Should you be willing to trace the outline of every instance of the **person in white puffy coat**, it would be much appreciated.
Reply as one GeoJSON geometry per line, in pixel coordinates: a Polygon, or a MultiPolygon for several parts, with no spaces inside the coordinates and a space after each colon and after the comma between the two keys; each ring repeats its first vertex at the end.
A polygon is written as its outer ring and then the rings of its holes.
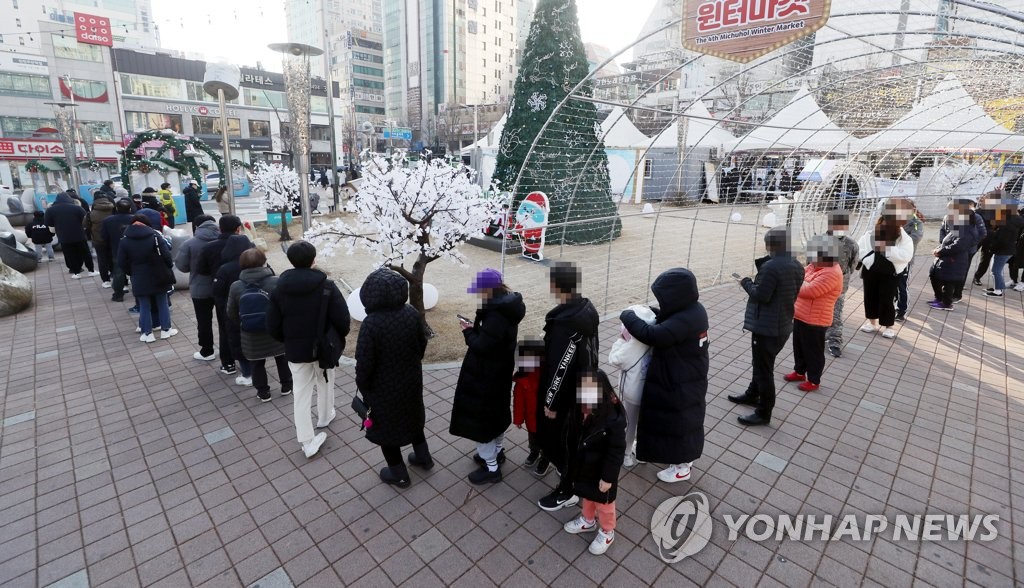
{"type": "MultiPolygon", "coordinates": [[[[650,359],[650,347],[636,339],[623,326],[620,336],[613,344],[609,353],[608,362],[620,370],[619,393],[625,409],[627,418],[625,467],[633,467],[636,463],[634,451],[638,420],[648,364],[650,359]]],[[[641,319],[650,325],[655,324],[656,316],[653,310],[646,306],[634,305],[629,308],[641,319]]]]}

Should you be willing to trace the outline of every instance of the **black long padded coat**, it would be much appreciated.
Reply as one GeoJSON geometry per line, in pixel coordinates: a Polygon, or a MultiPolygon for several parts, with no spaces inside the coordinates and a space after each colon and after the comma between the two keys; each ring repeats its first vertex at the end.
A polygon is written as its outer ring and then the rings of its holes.
{"type": "Polygon", "coordinates": [[[692,462],[701,456],[704,444],[704,426],[709,365],[708,317],[705,308],[698,302],[699,294],[695,277],[688,269],[676,268],[665,272],[656,279],[651,288],[660,306],[655,325],[649,325],[629,310],[623,312],[619,318],[633,337],[652,347],[638,421],[636,456],[639,460],[653,463],[676,464],[692,462]]]}
{"type": "MultiPolygon", "coordinates": [[[[618,476],[624,460],[625,450],[625,433],[627,421],[625,412],[619,400],[607,402],[588,418],[584,419],[581,415],[575,414],[570,418],[568,435],[571,442],[576,443],[575,457],[571,463],[574,494],[582,498],[605,504],[615,501],[618,487],[618,476]],[[599,488],[600,481],[610,482],[611,488],[606,492],[601,492],[599,488]]],[[[578,406],[574,411],[579,412],[578,406]]]]}
{"type": "Polygon", "coordinates": [[[425,425],[425,409],[423,400],[422,361],[427,342],[421,317],[417,311],[407,303],[409,284],[399,273],[386,269],[380,269],[371,273],[360,288],[360,299],[368,315],[360,327],[356,350],[356,383],[371,411],[372,426],[365,432],[369,441],[382,446],[400,446],[412,444],[415,437],[422,433],[425,425]]]}
{"type": "Polygon", "coordinates": [[[489,442],[505,432],[511,423],[511,399],[512,377],[515,367],[518,326],[527,311],[520,294],[512,292],[488,301],[476,312],[473,328],[463,331],[468,349],[461,368],[454,398],[449,432],[453,435],[470,439],[479,443],[489,442]]]}

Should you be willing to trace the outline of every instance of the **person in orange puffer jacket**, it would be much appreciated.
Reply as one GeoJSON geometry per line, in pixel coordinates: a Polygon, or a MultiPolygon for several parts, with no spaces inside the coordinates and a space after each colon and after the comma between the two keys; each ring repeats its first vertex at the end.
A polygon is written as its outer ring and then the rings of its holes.
{"type": "Polygon", "coordinates": [[[839,253],[836,242],[826,236],[817,236],[810,239],[807,246],[807,256],[809,264],[805,270],[805,277],[795,304],[793,338],[794,360],[794,371],[784,377],[787,382],[801,382],[799,389],[805,392],[818,391],[825,361],[825,335],[833,319],[833,309],[842,292],[843,276],[841,269],[836,263],[839,253]]]}

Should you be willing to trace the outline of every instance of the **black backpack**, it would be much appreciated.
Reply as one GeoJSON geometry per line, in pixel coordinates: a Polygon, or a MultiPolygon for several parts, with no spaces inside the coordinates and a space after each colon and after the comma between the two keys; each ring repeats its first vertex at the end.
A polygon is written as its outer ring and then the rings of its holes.
{"type": "Polygon", "coordinates": [[[266,332],[266,314],[270,299],[270,295],[254,283],[247,283],[239,298],[238,303],[240,326],[241,331],[248,332],[266,332]]]}

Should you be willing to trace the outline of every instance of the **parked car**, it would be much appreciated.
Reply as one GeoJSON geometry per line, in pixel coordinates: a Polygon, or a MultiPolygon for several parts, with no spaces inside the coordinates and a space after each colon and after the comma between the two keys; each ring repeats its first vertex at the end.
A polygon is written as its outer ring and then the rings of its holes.
{"type": "Polygon", "coordinates": [[[213,193],[219,188],[220,184],[221,177],[220,173],[214,172],[206,175],[205,180],[205,184],[208,192],[213,193]]]}

